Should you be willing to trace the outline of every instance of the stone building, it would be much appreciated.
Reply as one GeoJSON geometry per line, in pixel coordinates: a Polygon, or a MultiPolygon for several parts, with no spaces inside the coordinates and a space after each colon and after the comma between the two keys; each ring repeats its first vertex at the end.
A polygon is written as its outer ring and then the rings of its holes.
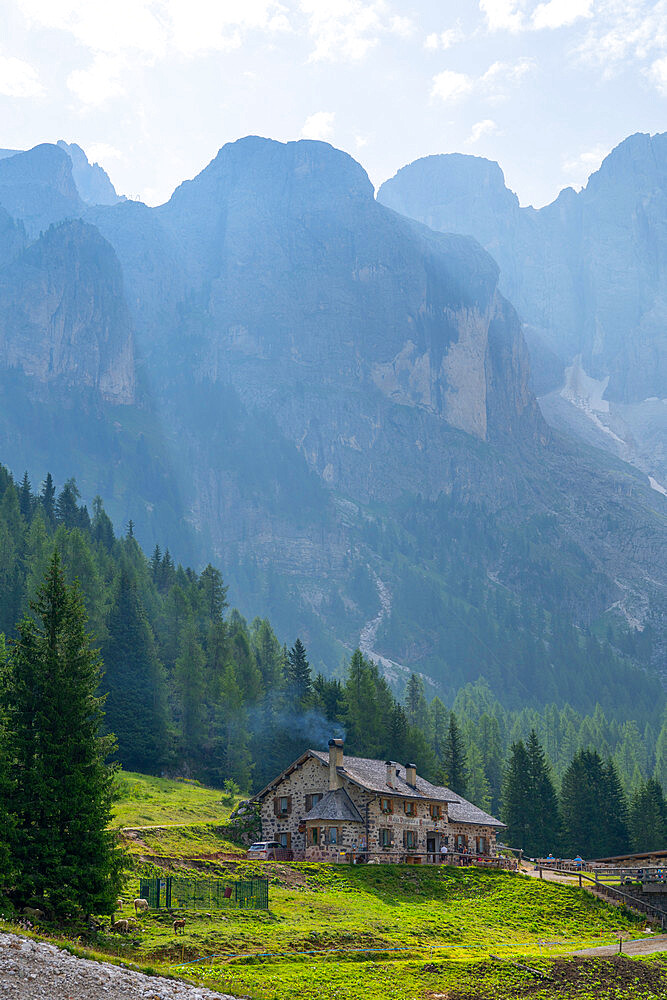
{"type": "Polygon", "coordinates": [[[434,785],[417,775],[415,765],[344,756],[343,740],[330,740],[328,752],[309,749],[255,797],[261,803],[262,839],[277,841],[292,852],[297,860],[330,861],[361,854],[380,860],[434,862],[441,860],[441,849],[445,844],[448,854],[463,850],[486,857],[495,856],[496,831],[504,825],[445,787],[434,785]]]}

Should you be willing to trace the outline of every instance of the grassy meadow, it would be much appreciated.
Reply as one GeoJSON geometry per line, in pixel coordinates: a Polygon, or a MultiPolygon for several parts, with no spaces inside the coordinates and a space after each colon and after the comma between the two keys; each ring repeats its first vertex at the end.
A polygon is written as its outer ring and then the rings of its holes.
{"type": "MultiPolygon", "coordinates": [[[[188,979],[216,990],[252,1000],[404,1000],[513,1000],[525,997],[548,1000],[663,1000],[667,995],[667,957],[602,959],[569,957],[574,950],[643,936],[644,922],[623,909],[610,906],[575,886],[540,881],[527,875],[482,869],[393,865],[362,866],[247,862],[242,847],[229,841],[225,825],[231,806],[221,804],[221,794],[194,783],[121,775],[114,825],[131,828],[124,898],[129,901],[137,895],[141,876],[172,872],[197,878],[216,876],[226,879],[269,877],[269,910],[151,911],[138,917],[129,935],[64,931],[72,945],[100,956],[188,979]],[[186,917],[185,933],[175,936],[172,925],[175,916],[186,917]]],[[[63,940],[63,929],[44,927],[57,940],[63,940]]],[[[117,917],[129,915],[127,905],[117,917]]]]}

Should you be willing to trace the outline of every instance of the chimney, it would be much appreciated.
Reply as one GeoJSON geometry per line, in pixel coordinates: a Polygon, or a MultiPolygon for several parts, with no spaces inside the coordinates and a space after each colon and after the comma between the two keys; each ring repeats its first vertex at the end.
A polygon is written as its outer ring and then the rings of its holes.
{"type": "Polygon", "coordinates": [[[386,761],[386,783],[390,788],[394,788],[394,779],[396,771],[394,762],[390,761],[386,761]]]}
{"type": "Polygon", "coordinates": [[[341,787],[341,781],[336,769],[343,766],[343,739],[330,739],[328,744],[329,748],[329,790],[335,790],[341,787]]]}
{"type": "Polygon", "coordinates": [[[416,787],[416,765],[412,763],[407,765],[406,766],[406,780],[407,784],[414,788],[416,787]]]}

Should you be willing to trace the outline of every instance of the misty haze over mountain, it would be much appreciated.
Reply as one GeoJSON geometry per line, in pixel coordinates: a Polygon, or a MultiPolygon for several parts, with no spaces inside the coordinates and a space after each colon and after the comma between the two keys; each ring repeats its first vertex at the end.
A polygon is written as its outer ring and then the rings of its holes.
{"type": "Polygon", "coordinates": [[[0,376],[6,403],[0,415],[0,455],[17,475],[42,476],[47,467],[60,482],[74,471],[85,498],[100,493],[117,525],[132,519],[141,544],[168,546],[176,557],[218,562],[240,608],[267,615],[286,634],[301,634],[315,663],[331,674],[364,633],[398,691],[414,669],[445,695],[482,676],[506,702],[562,700],[594,708],[566,630],[593,629],[640,666],[659,667],[664,648],[666,568],[664,472],[664,137],[634,136],[613,152],[580,195],[567,191],[540,213],[519,208],[497,165],[471,157],[433,157],[405,168],[375,196],[366,172],[350,156],[320,141],[281,143],[252,136],[224,146],[212,162],[157,209],[118,198],[109,178],[76,146],[46,144],[0,158],[0,376]],[[616,637],[638,627],[652,638],[643,652],[616,637]]]}

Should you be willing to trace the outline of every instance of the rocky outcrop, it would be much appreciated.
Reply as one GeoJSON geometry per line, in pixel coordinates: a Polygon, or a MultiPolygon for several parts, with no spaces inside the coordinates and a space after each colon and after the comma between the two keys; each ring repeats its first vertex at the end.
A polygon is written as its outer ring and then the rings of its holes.
{"type": "Polygon", "coordinates": [[[51,144],[41,144],[28,151],[0,159],[0,204],[13,218],[21,220],[29,236],[34,237],[51,225],[67,219],[80,217],[85,206],[79,195],[72,173],[72,161],[66,152],[51,144]]]}
{"type": "Polygon", "coordinates": [[[130,403],[134,397],[134,361],[132,332],[124,300],[121,270],[113,250],[94,228],[81,222],[71,222],[52,228],[0,270],[0,368],[16,369],[44,383],[52,381],[97,389],[103,398],[119,403],[130,403]]]}
{"type": "Polygon", "coordinates": [[[69,144],[60,139],[56,145],[65,151],[71,159],[73,176],[78,192],[82,200],[90,205],[114,205],[126,199],[118,195],[106,171],[97,163],[90,163],[85,153],[78,144],[74,143],[69,144]]]}
{"type": "MultiPolygon", "coordinates": [[[[535,384],[541,394],[561,390],[567,369],[576,363],[586,377],[604,385],[603,396],[608,407],[600,444],[614,451],[614,436],[620,443],[619,454],[649,471],[645,453],[651,450],[638,428],[653,422],[644,402],[667,396],[667,335],[665,331],[667,296],[667,134],[651,136],[639,134],[628,138],[609,154],[581,192],[565,189],[554,203],[542,209],[520,208],[515,195],[506,188],[499,165],[474,157],[456,154],[428,157],[400,170],[378,193],[379,201],[440,230],[473,234],[500,265],[500,287],[520,313],[533,362],[535,384]]],[[[557,424],[563,426],[563,409],[550,400],[544,409],[557,424]]],[[[583,423],[581,413],[568,419],[569,428],[583,423]]],[[[667,407],[663,413],[662,433],[667,435],[667,407]]],[[[585,415],[592,412],[585,399],[580,408],[585,415]]],[[[658,462],[659,474],[667,473],[667,466],[658,462]]]]}

